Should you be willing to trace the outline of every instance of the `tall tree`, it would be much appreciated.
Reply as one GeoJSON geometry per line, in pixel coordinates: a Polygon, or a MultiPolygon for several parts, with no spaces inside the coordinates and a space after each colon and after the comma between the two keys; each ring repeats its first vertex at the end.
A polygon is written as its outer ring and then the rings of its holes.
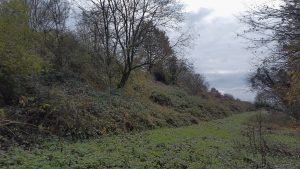
{"type": "Polygon", "coordinates": [[[109,7],[112,3],[110,1],[102,0],[98,0],[97,3],[95,1],[91,1],[93,5],[92,9],[86,10],[82,7],[82,20],[80,24],[79,30],[83,36],[84,40],[86,44],[90,44],[90,52],[91,50],[95,66],[99,67],[103,70],[107,80],[106,80],[109,91],[109,99],[111,99],[110,95],[111,95],[112,82],[114,75],[114,65],[113,61],[116,60],[118,42],[114,37],[115,35],[112,26],[113,19],[112,12],[109,7]]]}
{"type": "Polygon", "coordinates": [[[300,85],[299,76],[300,78],[299,63],[300,59],[299,55],[300,49],[299,45],[300,39],[300,2],[296,0],[281,0],[281,6],[275,6],[267,5],[251,11],[241,19],[243,22],[250,26],[250,29],[246,31],[246,37],[248,33],[254,33],[262,36],[253,36],[249,38],[257,47],[266,46],[270,49],[274,49],[276,50],[271,50],[270,55],[264,59],[262,64],[258,67],[256,72],[251,76],[250,81],[254,89],[270,97],[268,99],[272,102],[277,101],[282,108],[292,114],[295,118],[300,118],[300,110],[293,107],[298,107],[300,103],[299,97],[300,93],[297,89],[300,85]]]}
{"type": "Polygon", "coordinates": [[[117,47],[116,54],[118,61],[121,67],[121,79],[118,85],[118,89],[124,87],[132,71],[139,68],[145,66],[146,62],[140,62],[142,58],[139,58],[138,53],[142,45],[146,40],[147,35],[154,30],[154,28],[171,26],[181,20],[181,7],[176,0],[91,0],[93,5],[97,7],[102,10],[106,11],[107,15],[102,15],[102,20],[108,21],[109,25],[107,26],[110,32],[113,36],[109,37],[112,42],[117,42],[117,47]]]}

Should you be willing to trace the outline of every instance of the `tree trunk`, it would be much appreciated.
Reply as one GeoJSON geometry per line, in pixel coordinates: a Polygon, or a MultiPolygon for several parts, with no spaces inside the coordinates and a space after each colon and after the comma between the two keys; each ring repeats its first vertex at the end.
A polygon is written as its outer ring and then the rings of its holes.
{"type": "Polygon", "coordinates": [[[120,89],[120,88],[124,88],[127,81],[128,81],[130,73],[132,72],[130,71],[126,72],[124,72],[122,76],[121,80],[117,87],[120,89]]]}
{"type": "Polygon", "coordinates": [[[15,82],[14,84],[14,79],[9,77],[5,77],[0,79],[0,106],[8,105],[12,105],[13,104],[14,94],[15,96],[14,92],[14,88],[15,82]]]}
{"type": "Polygon", "coordinates": [[[149,63],[148,70],[148,71],[151,75],[152,72],[153,64],[151,63],[149,63]]]}
{"type": "Polygon", "coordinates": [[[4,106],[5,105],[5,101],[4,97],[1,92],[0,90],[0,107],[4,106]]]}

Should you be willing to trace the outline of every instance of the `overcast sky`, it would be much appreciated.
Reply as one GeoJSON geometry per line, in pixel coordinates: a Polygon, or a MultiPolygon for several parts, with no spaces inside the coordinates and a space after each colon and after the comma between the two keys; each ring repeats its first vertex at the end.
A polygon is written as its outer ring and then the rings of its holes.
{"type": "Polygon", "coordinates": [[[250,92],[246,79],[253,66],[255,58],[252,53],[253,52],[246,49],[248,45],[246,41],[237,37],[237,33],[240,33],[243,29],[237,18],[242,13],[254,5],[261,5],[265,3],[265,0],[190,0],[182,0],[186,7],[187,14],[186,23],[190,30],[197,38],[193,43],[193,47],[187,51],[187,54],[192,62],[193,62],[197,72],[204,74],[211,87],[215,87],[223,93],[229,93],[240,99],[250,101],[254,101],[255,93],[250,92]]]}
{"type": "Polygon", "coordinates": [[[252,51],[246,49],[249,45],[247,41],[236,36],[240,33],[245,25],[240,24],[237,18],[240,15],[251,7],[260,6],[267,3],[277,1],[275,0],[181,0],[185,7],[187,14],[185,24],[191,34],[196,37],[191,48],[186,51],[186,55],[194,65],[197,72],[198,73],[204,74],[211,87],[217,88],[220,92],[232,94],[237,98],[248,101],[254,101],[255,94],[251,92],[246,81],[247,76],[254,67],[255,57],[252,53],[252,51]]]}

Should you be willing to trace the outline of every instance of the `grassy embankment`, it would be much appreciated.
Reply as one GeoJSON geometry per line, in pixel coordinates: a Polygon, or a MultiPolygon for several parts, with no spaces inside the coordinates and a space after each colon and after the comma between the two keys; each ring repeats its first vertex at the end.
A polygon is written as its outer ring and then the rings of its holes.
{"type": "Polygon", "coordinates": [[[126,88],[121,90],[113,90],[110,98],[107,92],[96,87],[85,81],[81,81],[74,77],[66,78],[62,81],[49,84],[40,83],[34,87],[37,91],[27,96],[23,96],[19,103],[23,104],[0,108],[0,119],[16,122],[0,128],[0,149],[8,147],[15,143],[30,146],[44,140],[47,136],[59,136],[62,138],[77,140],[88,139],[100,136],[114,134],[123,134],[129,132],[143,131],[151,129],[156,129],[164,127],[177,127],[197,124],[202,121],[208,121],[223,118],[238,113],[253,110],[254,106],[249,103],[224,97],[216,97],[211,93],[204,91],[200,94],[194,94],[178,86],[172,85],[167,85],[153,80],[151,76],[144,73],[139,74],[135,74],[126,88]],[[29,125],[19,125],[21,124],[31,124],[29,125]]]}

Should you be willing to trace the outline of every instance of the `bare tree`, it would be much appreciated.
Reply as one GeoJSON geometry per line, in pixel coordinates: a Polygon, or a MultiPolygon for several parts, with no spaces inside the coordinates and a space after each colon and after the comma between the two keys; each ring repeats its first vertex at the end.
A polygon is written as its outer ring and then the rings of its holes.
{"type": "MultiPolygon", "coordinates": [[[[299,67],[300,59],[300,50],[299,46],[300,42],[300,2],[297,0],[281,0],[281,6],[276,6],[266,5],[256,9],[251,10],[248,14],[244,15],[241,19],[242,22],[247,24],[249,28],[243,36],[251,41],[256,49],[260,47],[267,47],[270,51],[270,55],[262,60],[262,62],[258,67],[255,73],[251,75],[250,80],[253,89],[263,93],[268,93],[269,96],[273,96],[270,101],[274,102],[274,100],[278,101],[278,105],[283,105],[285,110],[290,110],[290,107],[295,107],[292,105],[299,105],[300,103],[299,97],[300,93],[299,87],[300,77],[300,71],[299,67]]],[[[292,112],[293,116],[300,118],[299,117],[300,112],[292,112]]]]}
{"type": "Polygon", "coordinates": [[[169,0],[145,0],[141,1],[135,0],[128,1],[124,0],[114,0],[112,8],[117,10],[114,16],[114,23],[116,34],[119,44],[121,48],[123,65],[122,76],[121,80],[118,86],[120,88],[124,87],[126,82],[127,81],[132,70],[139,68],[143,66],[148,63],[136,63],[136,60],[135,60],[138,49],[145,40],[147,34],[153,30],[153,27],[167,26],[171,23],[178,21],[179,13],[178,6],[176,6],[175,1],[169,0]]]}
{"type": "Polygon", "coordinates": [[[112,26],[113,21],[113,17],[111,9],[110,10],[111,1],[104,0],[100,0],[96,1],[91,0],[93,5],[92,9],[87,10],[81,7],[83,13],[82,14],[81,30],[85,37],[86,42],[91,45],[92,56],[94,57],[94,62],[96,66],[104,68],[104,72],[106,75],[108,84],[109,92],[109,97],[111,93],[112,84],[112,80],[114,75],[113,68],[113,61],[116,60],[117,51],[117,47],[118,43],[115,37],[114,30],[112,26]]]}
{"type": "Polygon", "coordinates": [[[69,12],[70,8],[69,4],[67,0],[50,0],[46,5],[46,11],[45,16],[49,15],[49,18],[46,26],[46,30],[48,29],[49,31],[54,32],[55,42],[53,48],[54,55],[56,56],[58,65],[62,67],[63,69],[66,65],[69,59],[64,57],[63,50],[64,33],[68,30],[67,29],[66,23],[69,16],[69,12]]]}
{"type": "Polygon", "coordinates": [[[110,15],[102,15],[109,25],[107,25],[113,36],[109,37],[118,43],[116,52],[118,61],[117,63],[120,64],[121,70],[121,79],[118,85],[118,89],[124,87],[132,71],[136,69],[140,68],[148,64],[147,62],[141,62],[142,59],[138,57],[138,53],[142,45],[146,40],[147,35],[155,29],[153,28],[163,27],[167,27],[181,20],[181,7],[176,0],[91,0],[93,5],[101,8],[105,10],[110,15]]]}
{"type": "Polygon", "coordinates": [[[64,55],[63,50],[64,36],[67,31],[67,21],[69,17],[70,5],[68,0],[25,0],[29,8],[29,14],[30,20],[29,20],[31,28],[35,31],[44,33],[44,37],[43,41],[47,47],[55,56],[55,60],[62,69],[68,62],[69,58],[66,58],[67,55],[64,55]]]}
{"type": "Polygon", "coordinates": [[[41,7],[42,1],[40,0],[25,0],[25,2],[28,6],[29,10],[29,18],[30,18],[29,22],[31,29],[36,30],[34,31],[38,31],[39,30],[40,22],[40,20],[43,18],[39,15],[41,14],[41,9],[42,5],[41,7]]]}

